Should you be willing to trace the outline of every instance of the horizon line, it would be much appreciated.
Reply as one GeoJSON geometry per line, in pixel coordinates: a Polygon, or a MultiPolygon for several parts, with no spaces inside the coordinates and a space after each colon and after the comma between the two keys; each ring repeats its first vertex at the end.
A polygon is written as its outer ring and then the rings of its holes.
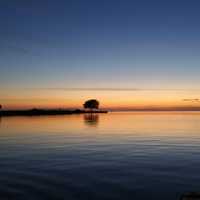
{"type": "MultiPolygon", "coordinates": [[[[200,111],[200,106],[170,106],[166,107],[158,106],[160,107],[154,106],[151,106],[147,107],[129,107],[131,108],[125,107],[109,107],[103,107],[98,110],[100,110],[115,111],[200,111]]],[[[40,107],[34,106],[32,107],[18,107],[12,108],[2,109],[2,111],[11,110],[29,110],[33,109],[44,110],[83,110],[83,109],[79,107],[75,108],[77,107],[44,107],[38,106],[40,107]]]]}

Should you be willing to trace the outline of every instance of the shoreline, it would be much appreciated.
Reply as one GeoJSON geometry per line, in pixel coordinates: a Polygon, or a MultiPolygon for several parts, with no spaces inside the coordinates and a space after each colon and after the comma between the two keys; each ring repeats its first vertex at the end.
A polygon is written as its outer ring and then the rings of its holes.
{"type": "Polygon", "coordinates": [[[153,113],[172,112],[186,112],[184,113],[194,112],[199,113],[200,111],[200,110],[184,109],[186,110],[176,109],[178,110],[173,109],[167,110],[168,109],[159,110],[155,109],[139,110],[114,110],[110,111],[106,110],[93,110],[95,111],[76,109],[72,110],[64,109],[29,109],[27,110],[1,110],[0,113],[0,117],[19,116],[41,116],[64,115],[83,114],[93,114],[113,112],[113,113],[118,112],[134,112],[138,113],[149,112],[153,113]]]}
{"type": "Polygon", "coordinates": [[[108,113],[108,111],[104,110],[87,111],[78,109],[73,110],[59,109],[32,109],[28,110],[4,110],[0,111],[0,117],[18,116],[34,116],[57,115],[65,115],[80,114],[84,114],[101,113],[108,113]]]}

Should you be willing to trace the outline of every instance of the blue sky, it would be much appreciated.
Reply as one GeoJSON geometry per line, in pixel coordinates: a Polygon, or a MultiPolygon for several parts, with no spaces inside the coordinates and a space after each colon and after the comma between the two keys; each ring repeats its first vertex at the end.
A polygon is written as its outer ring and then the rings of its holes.
{"type": "Polygon", "coordinates": [[[200,17],[200,2],[196,0],[191,1],[181,0],[166,1],[142,0],[138,1],[120,0],[56,0],[31,1],[23,0],[19,1],[15,0],[11,1],[3,0],[0,3],[0,24],[1,28],[0,35],[0,92],[4,91],[11,92],[10,88],[72,88],[76,87],[80,88],[84,87],[105,88],[159,88],[184,89],[199,88],[200,60],[200,27],[199,23],[200,17]]]}

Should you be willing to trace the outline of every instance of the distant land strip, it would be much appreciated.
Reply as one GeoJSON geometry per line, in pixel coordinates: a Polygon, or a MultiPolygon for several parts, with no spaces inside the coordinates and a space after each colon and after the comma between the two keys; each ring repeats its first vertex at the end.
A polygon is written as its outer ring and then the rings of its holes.
{"type": "Polygon", "coordinates": [[[97,113],[106,113],[109,111],[103,110],[83,110],[77,109],[73,110],[59,109],[31,109],[29,110],[4,110],[0,111],[0,116],[33,116],[50,115],[63,115],[76,114],[80,114],[97,113]]]}

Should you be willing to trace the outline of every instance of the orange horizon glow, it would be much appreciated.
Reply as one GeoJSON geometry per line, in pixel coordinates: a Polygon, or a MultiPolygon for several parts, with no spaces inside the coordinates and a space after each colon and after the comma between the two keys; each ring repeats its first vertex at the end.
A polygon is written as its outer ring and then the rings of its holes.
{"type": "Polygon", "coordinates": [[[20,109],[43,108],[49,108],[78,109],[83,108],[83,104],[86,100],[91,99],[97,99],[100,103],[100,109],[117,110],[146,109],[157,108],[155,109],[185,108],[200,109],[200,102],[197,98],[195,102],[194,100],[197,96],[197,91],[177,91],[173,90],[169,91],[164,90],[156,91],[71,91],[49,90],[17,90],[7,91],[5,90],[0,92],[2,98],[0,98],[0,103],[3,107],[3,109],[20,109]],[[184,99],[188,99],[188,101],[184,101],[184,99]]]}
{"type": "MultiPolygon", "coordinates": [[[[172,108],[200,108],[200,104],[196,103],[179,101],[166,101],[162,100],[158,101],[150,101],[141,99],[141,101],[131,100],[132,99],[127,100],[127,99],[119,101],[119,100],[114,101],[109,99],[101,99],[95,98],[100,101],[100,108],[103,109],[119,110],[144,109],[149,109],[153,108],[160,109],[165,108],[163,109],[172,108]]],[[[69,101],[61,99],[56,99],[56,100],[52,98],[47,101],[43,100],[13,100],[6,102],[2,102],[3,108],[4,109],[28,109],[35,108],[56,109],[60,108],[67,109],[81,109],[84,102],[86,100],[90,98],[85,98],[85,100],[80,100],[69,101]]]]}

